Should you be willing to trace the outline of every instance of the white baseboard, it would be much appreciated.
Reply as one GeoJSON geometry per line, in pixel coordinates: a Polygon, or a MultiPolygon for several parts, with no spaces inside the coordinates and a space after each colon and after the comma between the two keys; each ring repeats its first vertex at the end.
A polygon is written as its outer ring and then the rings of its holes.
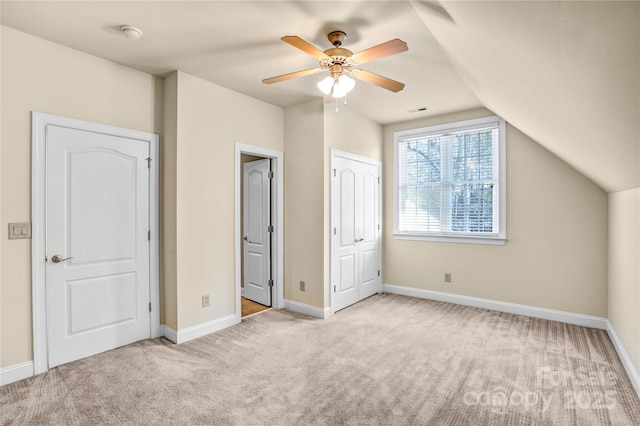
{"type": "Polygon", "coordinates": [[[331,315],[331,307],[326,307],[322,308],[287,299],[284,299],[284,308],[291,311],[305,315],[323,319],[329,318],[331,315]]]}
{"type": "Polygon", "coordinates": [[[462,305],[521,315],[550,320],[593,328],[607,330],[607,318],[586,315],[531,306],[498,301],[442,292],[414,288],[387,284],[383,284],[382,289],[383,292],[415,297],[452,303],[462,305]]]}
{"type": "Polygon", "coordinates": [[[640,398],[640,374],[634,365],[625,349],[612,324],[607,319],[607,330],[610,338],[634,388],[640,398]]]}
{"type": "Polygon", "coordinates": [[[179,344],[204,336],[234,325],[238,323],[235,313],[227,316],[181,330],[176,331],[165,324],[161,325],[164,337],[177,344],[179,344]]]}
{"type": "Polygon", "coordinates": [[[27,361],[22,363],[0,369],[0,386],[2,386],[22,380],[34,376],[34,365],[33,361],[27,361]]]}
{"type": "Polygon", "coordinates": [[[160,328],[161,332],[161,335],[168,339],[169,340],[174,343],[177,343],[177,331],[165,324],[162,324],[160,328]]]}

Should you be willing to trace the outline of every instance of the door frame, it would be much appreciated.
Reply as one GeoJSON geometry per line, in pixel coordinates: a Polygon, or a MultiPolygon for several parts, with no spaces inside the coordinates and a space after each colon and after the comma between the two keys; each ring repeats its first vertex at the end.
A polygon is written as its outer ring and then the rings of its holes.
{"type": "Polygon", "coordinates": [[[241,241],[242,259],[241,269],[242,273],[241,290],[242,295],[249,300],[268,306],[272,306],[273,290],[269,285],[273,272],[272,258],[271,254],[272,248],[273,233],[267,228],[272,225],[272,206],[271,197],[273,190],[273,172],[271,168],[272,159],[259,157],[259,160],[254,160],[242,163],[242,204],[241,235],[244,241],[241,241]],[[248,223],[250,218],[254,218],[259,216],[264,226],[260,231],[262,238],[261,248],[263,256],[261,267],[262,286],[258,295],[247,284],[249,277],[247,270],[249,257],[250,245],[256,244],[249,239],[248,223]],[[261,175],[261,182],[266,185],[262,187],[260,193],[261,201],[268,200],[268,203],[260,202],[261,208],[257,211],[248,208],[250,197],[249,188],[250,184],[247,168],[251,164],[253,170],[259,169],[263,171],[266,167],[266,175],[261,175]],[[259,301],[248,296],[249,294],[260,299],[266,296],[266,300],[259,301]]]}
{"type": "MultiPolygon", "coordinates": [[[[378,230],[378,260],[379,270],[382,271],[382,225],[383,221],[382,212],[382,162],[356,154],[334,148],[331,148],[331,166],[330,175],[336,168],[335,160],[338,158],[359,162],[377,167],[379,179],[378,186],[378,219],[380,227],[378,230]]],[[[334,262],[337,250],[336,248],[337,240],[333,232],[330,232],[331,239],[330,252],[330,288],[329,288],[331,312],[335,314],[334,303],[334,294],[332,288],[337,279],[337,272],[334,267],[334,262]]],[[[335,179],[331,176],[331,221],[330,230],[334,229],[337,223],[336,216],[337,212],[336,210],[338,193],[335,179]]],[[[378,292],[382,292],[382,279],[380,275],[378,282],[378,292]]]]}
{"type": "Polygon", "coordinates": [[[234,179],[235,193],[235,213],[234,217],[235,225],[235,287],[236,309],[236,322],[240,323],[242,319],[241,312],[241,270],[242,266],[241,255],[242,248],[241,221],[241,205],[242,201],[241,192],[242,171],[241,154],[246,154],[271,159],[271,169],[273,173],[271,202],[272,208],[271,214],[275,237],[271,252],[271,258],[274,283],[272,293],[272,308],[284,309],[284,287],[283,283],[284,257],[283,195],[283,173],[284,169],[283,152],[266,148],[239,143],[235,143],[234,147],[235,155],[235,175],[234,179]]]}
{"type": "Polygon", "coordinates": [[[149,193],[149,226],[151,234],[149,260],[150,264],[149,279],[150,301],[152,305],[150,316],[150,338],[160,337],[159,266],[159,152],[159,136],[155,134],[33,111],[32,116],[32,185],[31,189],[32,241],[31,259],[32,269],[32,279],[33,351],[34,375],[48,371],[47,311],[46,302],[46,174],[46,138],[47,126],[58,126],[100,133],[138,140],[149,143],[150,160],[149,193]]]}

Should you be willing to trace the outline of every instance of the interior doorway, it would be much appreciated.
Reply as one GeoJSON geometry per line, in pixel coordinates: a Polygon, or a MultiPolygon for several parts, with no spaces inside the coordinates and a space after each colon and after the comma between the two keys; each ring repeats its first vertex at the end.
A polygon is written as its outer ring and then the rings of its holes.
{"type": "Polygon", "coordinates": [[[245,316],[273,307],[278,308],[284,307],[283,275],[283,157],[282,152],[248,145],[236,144],[235,149],[236,230],[235,234],[236,248],[236,317],[238,323],[245,316]]]}
{"type": "Polygon", "coordinates": [[[271,306],[273,280],[272,276],[273,272],[271,252],[272,248],[272,236],[274,228],[272,224],[272,207],[271,203],[273,174],[271,170],[271,159],[241,153],[242,173],[241,193],[242,199],[242,213],[241,230],[242,240],[241,271],[242,317],[262,310],[260,306],[267,308],[271,306]]]}

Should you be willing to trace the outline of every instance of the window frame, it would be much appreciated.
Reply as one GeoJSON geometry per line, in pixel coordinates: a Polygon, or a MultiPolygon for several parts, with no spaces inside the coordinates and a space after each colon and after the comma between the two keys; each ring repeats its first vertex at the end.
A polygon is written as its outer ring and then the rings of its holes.
{"type": "Polygon", "coordinates": [[[393,190],[394,194],[394,224],[393,233],[394,239],[407,240],[479,244],[503,245],[507,242],[506,224],[507,220],[506,197],[506,122],[498,116],[490,116],[481,118],[423,127],[398,131],[394,132],[394,185],[393,190]],[[489,235],[455,232],[433,232],[399,231],[399,144],[405,139],[419,137],[423,137],[468,131],[479,129],[488,125],[497,125],[498,129],[498,195],[499,205],[497,210],[498,214],[498,233],[493,233],[489,235]]]}

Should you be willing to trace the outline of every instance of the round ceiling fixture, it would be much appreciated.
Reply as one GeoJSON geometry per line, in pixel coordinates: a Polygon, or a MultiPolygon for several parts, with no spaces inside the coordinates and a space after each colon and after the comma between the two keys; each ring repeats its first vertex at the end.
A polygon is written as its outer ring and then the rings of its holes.
{"type": "Polygon", "coordinates": [[[121,33],[128,38],[136,40],[140,39],[142,36],[142,31],[139,29],[135,27],[128,25],[122,25],[120,28],[121,33]]]}

